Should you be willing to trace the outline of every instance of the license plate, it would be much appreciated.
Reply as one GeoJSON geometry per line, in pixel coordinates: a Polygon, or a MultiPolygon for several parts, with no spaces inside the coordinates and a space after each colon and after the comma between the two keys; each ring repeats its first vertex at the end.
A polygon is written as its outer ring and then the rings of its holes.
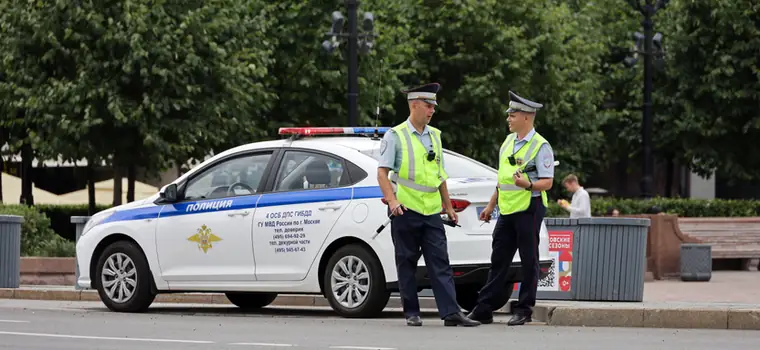
{"type": "MultiPolygon", "coordinates": [[[[491,214],[491,220],[495,220],[498,219],[499,212],[498,211],[498,207],[494,209],[491,214]]],[[[476,210],[477,214],[476,214],[479,219],[481,213],[485,208],[486,207],[477,207],[476,210]]]]}

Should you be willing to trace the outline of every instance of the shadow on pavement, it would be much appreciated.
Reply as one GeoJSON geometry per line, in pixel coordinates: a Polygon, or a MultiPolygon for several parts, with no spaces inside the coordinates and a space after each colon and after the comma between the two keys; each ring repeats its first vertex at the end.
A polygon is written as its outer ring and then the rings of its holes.
{"type": "MultiPolygon", "coordinates": [[[[280,317],[306,317],[329,318],[343,318],[331,309],[327,308],[286,307],[278,306],[272,306],[253,311],[246,311],[234,306],[184,306],[180,305],[174,306],[162,306],[152,306],[143,314],[189,315],[200,316],[222,316],[255,317],[267,316],[280,317]]],[[[403,319],[402,311],[398,311],[385,311],[376,317],[367,319],[403,319]]],[[[89,311],[112,312],[104,307],[93,307],[86,309],[89,311]]],[[[421,314],[437,316],[438,315],[436,311],[423,310],[421,314]]]]}

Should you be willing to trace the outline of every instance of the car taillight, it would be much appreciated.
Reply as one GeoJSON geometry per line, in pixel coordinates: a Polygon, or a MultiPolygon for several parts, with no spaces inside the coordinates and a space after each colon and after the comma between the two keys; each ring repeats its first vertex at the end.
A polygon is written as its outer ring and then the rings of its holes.
{"type": "Polygon", "coordinates": [[[387,200],[383,198],[381,198],[382,203],[386,205],[388,204],[387,200]]]}
{"type": "MultiPolygon", "coordinates": [[[[452,206],[455,212],[459,212],[463,211],[471,204],[469,201],[465,200],[455,199],[451,199],[452,206]]],[[[442,209],[442,213],[445,213],[445,209],[442,209]]]]}

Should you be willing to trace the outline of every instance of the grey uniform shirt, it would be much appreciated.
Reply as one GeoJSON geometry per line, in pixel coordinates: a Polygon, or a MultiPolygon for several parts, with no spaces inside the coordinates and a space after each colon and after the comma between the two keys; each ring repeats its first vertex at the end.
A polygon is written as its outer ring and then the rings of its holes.
{"type": "MultiPolygon", "coordinates": [[[[536,170],[527,172],[528,177],[532,182],[536,182],[538,179],[545,178],[554,178],[554,158],[553,151],[549,143],[545,143],[540,147],[536,156],[526,164],[526,168],[534,164],[536,165],[536,170]]],[[[513,153],[518,152],[523,146],[527,145],[536,132],[534,128],[522,139],[514,141],[514,146],[513,153]]],[[[532,191],[532,196],[536,197],[541,195],[541,191],[532,191]]]]}
{"type": "MultiPolygon", "coordinates": [[[[402,160],[402,148],[400,144],[400,138],[393,129],[385,133],[380,148],[380,156],[378,162],[378,168],[388,168],[398,173],[402,160]]],[[[431,132],[428,126],[426,125],[421,134],[417,131],[408,119],[406,122],[411,133],[412,137],[416,137],[423,145],[428,150],[433,149],[432,136],[431,132]]],[[[445,169],[444,155],[440,155],[441,159],[441,166],[445,169]]]]}

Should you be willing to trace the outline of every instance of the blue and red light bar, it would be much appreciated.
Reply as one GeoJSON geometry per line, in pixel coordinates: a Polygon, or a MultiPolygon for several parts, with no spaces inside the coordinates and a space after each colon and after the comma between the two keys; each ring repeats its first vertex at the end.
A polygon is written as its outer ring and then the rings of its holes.
{"type": "Polygon", "coordinates": [[[366,135],[383,134],[390,130],[390,127],[284,127],[279,129],[279,135],[302,135],[306,136],[311,135],[366,135]]]}

